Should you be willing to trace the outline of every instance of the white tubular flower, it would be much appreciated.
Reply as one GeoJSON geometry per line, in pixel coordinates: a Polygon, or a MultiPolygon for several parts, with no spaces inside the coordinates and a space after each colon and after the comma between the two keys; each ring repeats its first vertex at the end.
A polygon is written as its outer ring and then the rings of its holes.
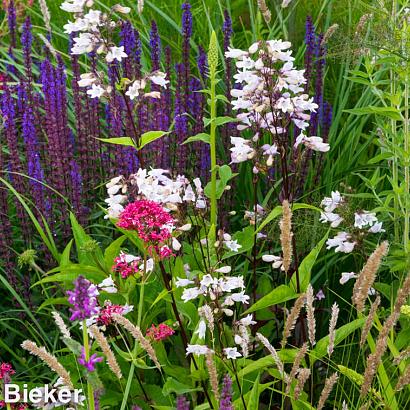
{"type": "Polygon", "coordinates": [[[238,49],[233,49],[235,48],[228,47],[228,51],[225,52],[225,57],[235,59],[239,59],[248,56],[248,52],[238,49]]]}
{"type": "Polygon", "coordinates": [[[382,228],[382,222],[378,222],[369,228],[368,232],[373,233],[378,233],[385,232],[385,229],[382,228]]]}
{"type": "Polygon", "coordinates": [[[339,281],[342,285],[347,283],[350,279],[357,278],[357,276],[355,272],[343,272],[339,281]]]}
{"type": "Polygon", "coordinates": [[[181,278],[177,277],[177,279],[175,283],[176,287],[185,287],[191,284],[194,284],[194,281],[185,278],[181,278]]]}
{"type": "Polygon", "coordinates": [[[117,47],[115,46],[111,46],[113,47],[109,47],[109,51],[106,56],[106,60],[108,63],[112,63],[115,60],[119,62],[121,62],[123,58],[129,57],[128,56],[124,51],[124,46],[117,47]]]}
{"type": "Polygon", "coordinates": [[[360,213],[355,213],[355,221],[354,226],[360,229],[368,225],[371,227],[376,223],[378,222],[377,218],[375,213],[370,213],[366,211],[364,211],[360,213]]]}
{"type": "Polygon", "coordinates": [[[320,219],[321,222],[324,223],[330,223],[330,225],[333,229],[334,228],[338,227],[343,220],[343,218],[337,214],[336,213],[328,212],[321,212],[320,219]]]}
{"type": "Polygon", "coordinates": [[[190,354],[194,354],[199,356],[202,355],[206,355],[209,351],[213,351],[204,345],[194,344],[196,345],[188,344],[187,346],[186,353],[187,357],[190,354]]]}
{"type": "Polygon", "coordinates": [[[91,89],[87,90],[87,95],[88,95],[92,98],[100,98],[104,95],[106,91],[105,90],[102,86],[98,85],[92,84],[91,89]]]}
{"type": "Polygon", "coordinates": [[[181,299],[185,302],[196,299],[197,298],[202,294],[202,292],[199,288],[195,287],[194,288],[190,288],[184,289],[181,299]]]}
{"type": "Polygon", "coordinates": [[[338,191],[331,192],[331,197],[326,197],[322,200],[321,204],[324,208],[325,212],[333,212],[343,201],[343,199],[341,195],[338,191]]]}
{"type": "Polygon", "coordinates": [[[103,280],[98,286],[99,289],[108,293],[117,293],[117,289],[115,284],[111,276],[109,276],[109,277],[103,280]]]}
{"type": "Polygon", "coordinates": [[[61,4],[60,8],[65,11],[67,12],[74,13],[82,13],[84,7],[87,0],[66,0],[61,4]]]}
{"type": "Polygon", "coordinates": [[[252,314],[248,314],[247,316],[241,319],[240,320],[239,322],[244,326],[250,326],[256,324],[257,322],[253,320],[253,316],[252,314]]]}
{"type": "Polygon", "coordinates": [[[180,231],[186,232],[191,230],[192,226],[191,224],[185,224],[177,229],[180,231]]]}
{"type": "Polygon", "coordinates": [[[227,359],[232,359],[234,360],[240,357],[242,357],[242,355],[238,352],[236,347],[228,347],[223,349],[225,355],[227,359]]]}
{"type": "Polygon", "coordinates": [[[174,236],[172,239],[172,247],[175,251],[179,251],[180,250],[182,245],[181,244],[174,236]]]}
{"type": "Polygon", "coordinates": [[[74,44],[71,50],[71,54],[78,55],[79,55],[91,52],[93,49],[93,35],[89,33],[80,33],[78,37],[73,38],[74,44]]]}
{"type": "Polygon", "coordinates": [[[93,73],[85,73],[80,75],[80,79],[78,82],[78,86],[81,87],[88,87],[94,84],[97,79],[95,77],[93,73]]]}
{"type": "Polygon", "coordinates": [[[166,80],[166,73],[165,73],[158,71],[155,74],[150,76],[149,78],[153,83],[162,87],[165,89],[167,88],[167,84],[169,84],[169,80],[166,80]]]}
{"type": "Polygon", "coordinates": [[[113,6],[112,10],[115,12],[117,12],[123,14],[129,14],[131,12],[131,8],[130,7],[122,6],[121,4],[117,4],[113,6]]]}
{"type": "Polygon", "coordinates": [[[230,273],[232,269],[231,266],[224,266],[215,270],[216,272],[225,274],[230,273]]]}
{"type": "Polygon", "coordinates": [[[199,339],[205,339],[206,333],[206,324],[204,320],[200,320],[199,324],[198,325],[198,329],[193,333],[198,334],[199,339]]]}
{"type": "Polygon", "coordinates": [[[339,252],[348,253],[352,252],[355,246],[356,242],[350,242],[350,236],[348,233],[344,232],[340,232],[333,238],[328,239],[326,243],[327,245],[327,249],[335,248],[335,252],[339,252]]]}
{"type": "Polygon", "coordinates": [[[242,249],[242,245],[238,244],[238,241],[236,240],[227,240],[223,242],[225,243],[224,244],[230,251],[237,252],[238,252],[241,247],[242,249]]]}

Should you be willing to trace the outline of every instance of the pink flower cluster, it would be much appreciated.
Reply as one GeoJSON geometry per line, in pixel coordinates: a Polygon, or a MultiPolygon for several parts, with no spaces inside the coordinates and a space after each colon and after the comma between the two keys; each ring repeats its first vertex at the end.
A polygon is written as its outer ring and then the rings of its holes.
{"type": "Polygon", "coordinates": [[[97,321],[100,325],[104,325],[107,326],[112,323],[112,315],[114,314],[118,314],[122,315],[124,312],[124,307],[120,305],[108,304],[105,307],[100,310],[97,321]]]}
{"type": "Polygon", "coordinates": [[[3,363],[0,364],[0,380],[1,380],[8,377],[6,376],[10,376],[14,374],[15,374],[15,372],[11,364],[3,362],[3,363]]]}
{"type": "Polygon", "coordinates": [[[153,201],[145,200],[138,200],[127,205],[120,215],[117,224],[118,227],[128,230],[134,230],[143,241],[151,245],[157,246],[162,243],[171,238],[171,233],[175,220],[161,205],[153,201]]]}
{"type": "Polygon", "coordinates": [[[132,255],[128,255],[122,252],[119,256],[114,259],[114,264],[112,268],[114,272],[117,272],[125,279],[130,276],[137,274],[140,274],[141,270],[139,269],[139,265],[142,259],[138,257],[133,257],[132,255]]]}
{"type": "Polygon", "coordinates": [[[160,341],[165,339],[170,336],[172,336],[175,332],[171,327],[163,323],[160,323],[157,328],[154,324],[147,330],[146,335],[156,341],[160,341]]]}

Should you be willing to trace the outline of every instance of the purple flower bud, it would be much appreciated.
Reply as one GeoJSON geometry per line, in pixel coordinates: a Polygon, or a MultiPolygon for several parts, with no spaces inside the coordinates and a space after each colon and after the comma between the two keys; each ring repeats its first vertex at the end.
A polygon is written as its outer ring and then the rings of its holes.
{"type": "Polygon", "coordinates": [[[161,46],[160,39],[156,22],[152,21],[151,25],[150,38],[150,45],[151,55],[152,69],[153,71],[158,70],[159,70],[160,66],[160,62],[161,46]]]}
{"type": "Polygon", "coordinates": [[[10,0],[8,7],[7,14],[8,25],[9,29],[10,39],[10,44],[11,48],[15,48],[16,46],[16,11],[15,7],[14,0],[10,0]]]}
{"type": "Polygon", "coordinates": [[[78,320],[84,320],[89,318],[98,313],[99,309],[97,305],[97,300],[96,298],[99,293],[96,286],[82,276],[80,275],[74,282],[74,286],[75,286],[73,291],[67,291],[68,299],[69,303],[73,306],[70,310],[72,314],[70,318],[71,321],[78,320]]]}

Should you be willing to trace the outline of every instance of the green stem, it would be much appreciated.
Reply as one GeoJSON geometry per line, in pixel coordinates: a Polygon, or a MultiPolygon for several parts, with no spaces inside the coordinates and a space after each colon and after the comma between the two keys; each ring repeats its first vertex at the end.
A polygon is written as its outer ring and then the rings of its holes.
{"type": "MultiPolygon", "coordinates": [[[[87,325],[85,319],[83,322],[83,339],[85,358],[86,361],[89,361],[90,357],[89,338],[88,339],[87,325]]],[[[87,381],[88,401],[88,409],[90,410],[94,410],[95,408],[94,396],[93,389],[89,381],[87,381]]]]}
{"type": "Polygon", "coordinates": [[[216,74],[214,70],[212,70],[210,80],[210,115],[211,119],[210,128],[210,145],[211,167],[211,216],[210,220],[211,224],[211,240],[216,238],[215,231],[216,233],[217,215],[217,209],[216,186],[217,178],[216,171],[217,173],[216,150],[216,109],[217,103],[215,87],[216,89],[216,74]]]}
{"type": "MultiPolygon", "coordinates": [[[[407,160],[405,164],[404,170],[405,176],[405,195],[406,195],[404,203],[405,205],[405,214],[404,227],[403,240],[404,250],[407,255],[408,251],[409,238],[410,226],[410,219],[409,198],[408,198],[410,190],[410,173],[409,160],[407,160]]],[[[410,152],[410,146],[409,123],[409,87],[408,82],[409,80],[408,75],[406,75],[404,85],[405,83],[404,96],[405,115],[404,126],[404,149],[406,157],[408,157],[410,152]]]]}
{"type": "MultiPolygon", "coordinates": [[[[137,344],[135,344],[133,350],[133,358],[128,375],[127,382],[120,410],[124,410],[126,407],[131,386],[134,375],[135,369],[134,358],[137,352],[137,344]]],[[[147,257],[145,252],[144,254],[144,270],[142,279],[141,284],[139,301],[138,305],[138,309],[137,326],[140,327],[142,319],[143,303],[144,297],[145,283],[146,267],[147,257]]]]}

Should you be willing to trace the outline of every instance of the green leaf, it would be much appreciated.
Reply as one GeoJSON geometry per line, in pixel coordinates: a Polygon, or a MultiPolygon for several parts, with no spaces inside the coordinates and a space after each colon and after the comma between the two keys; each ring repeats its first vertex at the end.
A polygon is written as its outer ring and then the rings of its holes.
{"type": "Polygon", "coordinates": [[[63,337],[62,339],[65,344],[70,350],[72,352],[77,356],[80,356],[82,352],[82,345],[78,342],[76,340],[63,337]]]}
{"type": "Polygon", "coordinates": [[[224,254],[222,259],[226,259],[233,256],[249,251],[253,246],[254,242],[254,238],[253,235],[254,231],[254,227],[252,226],[247,226],[241,231],[235,233],[232,237],[233,240],[237,240],[238,244],[240,244],[242,248],[239,248],[238,252],[230,251],[225,254],[224,254]]]}
{"type": "Polygon", "coordinates": [[[139,144],[138,149],[140,150],[146,145],[164,136],[169,134],[171,132],[158,130],[159,131],[150,131],[143,134],[141,136],[139,140],[139,144]]]}
{"type": "Polygon", "coordinates": [[[277,206],[270,212],[263,222],[259,225],[257,231],[256,229],[255,234],[259,232],[267,225],[272,221],[282,214],[282,206],[277,206]]]}
{"type": "Polygon", "coordinates": [[[253,383],[253,386],[247,401],[247,407],[250,409],[255,409],[255,410],[259,408],[259,386],[260,372],[253,383]]]}
{"type": "Polygon", "coordinates": [[[208,144],[210,143],[210,135],[206,133],[200,133],[186,139],[183,143],[183,145],[189,143],[193,142],[200,141],[204,142],[208,144]]]}
{"type": "MultiPolygon", "coordinates": [[[[218,172],[219,179],[217,179],[216,184],[216,198],[219,199],[221,198],[224,191],[228,183],[233,177],[237,175],[237,174],[232,173],[231,169],[228,165],[224,165],[217,168],[218,172]]],[[[211,198],[212,187],[211,182],[209,182],[204,189],[204,191],[205,195],[209,198],[211,198]]]]}
{"type": "MultiPolygon", "coordinates": [[[[357,329],[362,327],[364,325],[366,318],[361,318],[353,321],[342,326],[336,330],[335,335],[335,347],[339,344],[344,340],[352,333],[357,329]]],[[[329,334],[318,341],[316,345],[312,351],[311,351],[310,355],[312,359],[312,365],[313,362],[322,358],[327,355],[327,348],[329,344],[329,334]]]]}
{"type": "MultiPolygon", "coordinates": [[[[299,275],[300,291],[305,292],[310,282],[312,269],[322,248],[328,237],[329,233],[328,231],[326,234],[314,248],[310,252],[303,260],[300,264],[298,269],[299,275]]],[[[297,287],[296,272],[291,279],[291,285],[295,291],[297,291],[297,287]]]]}
{"type": "Polygon", "coordinates": [[[170,376],[166,381],[163,387],[162,391],[164,395],[164,396],[168,396],[169,394],[174,393],[178,396],[181,395],[188,393],[203,390],[200,388],[192,388],[194,387],[179,382],[170,376]]]}
{"type": "Polygon", "coordinates": [[[114,138],[96,138],[101,141],[112,144],[126,146],[130,146],[135,147],[134,141],[129,137],[116,137],[114,138]]]}
{"type": "Polygon", "coordinates": [[[33,287],[40,284],[54,282],[72,282],[81,274],[86,278],[94,282],[99,283],[107,277],[105,273],[99,269],[93,266],[78,264],[72,264],[72,265],[56,268],[50,272],[58,270],[61,272],[51,275],[44,278],[32,285],[33,287]]]}
{"type": "MultiPolygon", "coordinates": [[[[213,122],[215,122],[216,126],[220,126],[225,124],[227,123],[236,122],[240,121],[236,118],[234,117],[224,116],[220,116],[222,117],[218,117],[214,118],[213,122]]],[[[210,125],[211,121],[212,120],[208,118],[204,118],[204,126],[206,127],[210,125]]]]}
{"type": "Polygon", "coordinates": [[[269,293],[260,299],[256,302],[247,310],[242,314],[245,315],[255,311],[262,309],[297,298],[298,294],[287,285],[280,285],[269,293]]]}
{"type": "Polygon", "coordinates": [[[45,307],[53,305],[69,305],[69,303],[66,297],[60,297],[58,298],[49,298],[46,300],[38,307],[37,312],[38,312],[45,307]]]}
{"type": "Polygon", "coordinates": [[[107,268],[111,268],[114,262],[114,258],[118,256],[122,245],[127,238],[124,234],[111,243],[105,250],[104,253],[104,260],[107,267],[107,268]]]}
{"type": "Polygon", "coordinates": [[[386,152],[379,154],[372,158],[368,161],[368,164],[374,164],[382,161],[385,160],[389,159],[393,157],[393,153],[389,152],[386,152]]]}
{"type": "Polygon", "coordinates": [[[357,115],[365,115],[374,114],[387,117],[394,120],[402,120],[402,116],[399,110],[393,107],[383,107],[370,106],[366,107],[362,107],[353,109],[342,110],[345,112],[357,115]]]}

